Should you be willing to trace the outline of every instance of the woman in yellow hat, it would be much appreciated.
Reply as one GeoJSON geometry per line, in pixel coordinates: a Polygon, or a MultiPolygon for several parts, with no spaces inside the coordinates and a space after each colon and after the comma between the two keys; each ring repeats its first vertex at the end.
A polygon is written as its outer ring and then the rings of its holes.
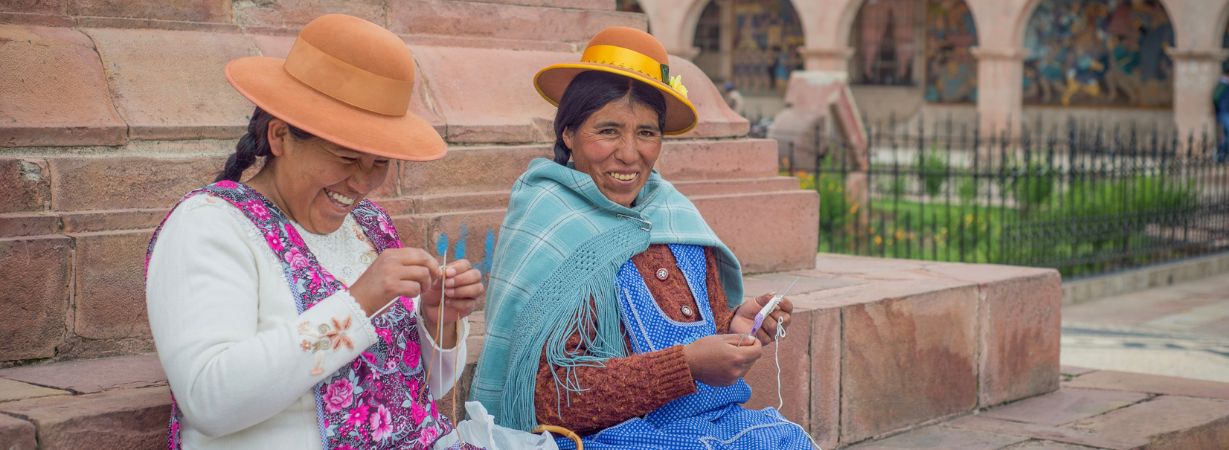
{"type": "Polygon", "coordinates": [[[227,80],[257,106],[248,128],[215,183],[185,195],[154,234],[147,256],[147,303],[154,340],[174,397],[169,444],[173,448],[428,448],[454,427],[433,402],[454,384],[464,366],[466,319],[484,290],[479,272],[463,259],[443,266],[423,249],[404,247],[387,213],[365,197],[384,182],[392,160],[425,161],[444,157],[446,145],[429,124],[407,111],[414,79],[414,60],[402,39],[377,25],[348,15],[324,15],[305,26],[286,59],[248,56],[226,66],[227,80]],[[254,176],[241,181],[242,174],[258,160],[263,162],[254,176]]]}
{"type": "MultiPolygon", "coordinates": [[[[665,135],[686,133],[698,120],[679,76],[670,75],[667,52],[653,36],[632,28],[612,27],[592,38],[578,63],[554,64],[538,72],[534,82],[541,95],[556,106],[554,160],[536,159],[515,184],[495,254],[487,303],[487,337],[471,392],[504,426],[528,431],[542,425],[560,426],[582,434],[585,449],[622,448],[655,449],[810,449],[813,445],[803,428],[784,419],[775,409],[749,410],[740,406],[751,394],[742,377],[789,322],[792,305],[786,298],[757,330],[754,320],[772,297],[768,294],[743,304],[742,274],[737,259],[709,228],[693,204],[653,169],[665,135]]],[[[572,448],[571,441],[559,439],[560,448],[572,448]]]]}

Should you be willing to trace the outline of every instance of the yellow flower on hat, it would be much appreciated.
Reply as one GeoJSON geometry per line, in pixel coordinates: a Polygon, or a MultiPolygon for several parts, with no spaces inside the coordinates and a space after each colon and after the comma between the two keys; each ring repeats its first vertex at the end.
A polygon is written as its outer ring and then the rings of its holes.
{"type": "Polygon", "coordinates": [[[687,89],[682,82],[682,75],[676,75],[671,77],[669,82],[669,86],[674,90],[685,98],[688,98],[687,89]]]}

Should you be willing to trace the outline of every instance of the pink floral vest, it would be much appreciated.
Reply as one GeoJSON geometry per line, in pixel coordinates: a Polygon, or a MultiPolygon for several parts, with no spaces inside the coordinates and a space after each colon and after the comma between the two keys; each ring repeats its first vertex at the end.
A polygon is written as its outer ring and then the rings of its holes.
{"type": "MultiPolygon", "coordinates": [[[[400,301],[371,321],[380,339],[351,363],[326,378],[314,387],[321,441],[325,449],[429,448],[437,439],[453,429],[449,419],[439,413],[426,380],[412,298],[401,297],[400,301]]],[[[265,197],[250,187],[231,181],[221,181],[187,194],[180,202],[199,194],[211,195],[225,200],[239,208],[264,236],[271,250],[278,256],[298,310],[301,313],[346,286],[321,266],[285,215],[265,197]]],[[[364,199],[351,213],[377,251],[403,246],[387,213],[372,202],[364,199]]],[[[168,447],[173,450],[179,449],[179,413],[173,398],[168,447]]],[[[318,345],[329,344],[304,340],[300,347],[286,351],[314,351],[318,345]]],[[[146,254],[146,270],[161,228],[160,224],[153,235],[146,254]]]]}

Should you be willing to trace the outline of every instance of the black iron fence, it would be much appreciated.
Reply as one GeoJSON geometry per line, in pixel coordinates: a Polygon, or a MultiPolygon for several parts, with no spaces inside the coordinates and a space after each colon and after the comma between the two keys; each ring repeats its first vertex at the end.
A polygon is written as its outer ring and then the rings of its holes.
{"type": "Polygon", "coordinates": [[[1221,251],[1229,250],[1229,165],[1215,161],[1217,139],[1209,135],[1179,135],[1132,127],[1108,129],[1094,124],[1072,123],[1060,129],[1026,129],[987,138],[977,127],[940,121],[927,125],[870,124],[867,128],[867,144],[860,149],[821,131],[812,142],[781,142],[781,169],[800,178],[803,186],[821,194],[820,251],[886,257],[1053,267],[1070,279],[1221,251]]]}

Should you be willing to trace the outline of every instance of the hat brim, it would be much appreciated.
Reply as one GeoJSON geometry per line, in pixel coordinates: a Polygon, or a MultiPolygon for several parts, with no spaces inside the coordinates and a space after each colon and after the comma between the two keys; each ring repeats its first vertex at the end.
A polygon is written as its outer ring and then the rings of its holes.
{"type": "Polygon", "coordinates": [[[390,116],[363,110],[332,98],[317,91],[293,78],[283,69],[284,59],[258,56],[235,59],[226,65],[225,74],[228,81],[239,93],[270,114],[318,137],[351,150],[400,160],[427,161],[443,158],[447,150],[446,143],[429,123],[409,111],[404,116],[390,116]]]}
{"type": "Polygon", "coordinates": [[[582,72],[591,71],[601,71],[631,78],[644,83],[662,92],[666,101],[666,112],[665,129],[661,131],[667,135],[679,135],[692,130],[697,124],[697,113],[690,101],[664,83],[654,79],[618,67],[595,63],[578,62],[555,64],[542,69],[534,76],[534,84],[539,94],[557,108],[560,99],[573,79],[582,72]]]}

